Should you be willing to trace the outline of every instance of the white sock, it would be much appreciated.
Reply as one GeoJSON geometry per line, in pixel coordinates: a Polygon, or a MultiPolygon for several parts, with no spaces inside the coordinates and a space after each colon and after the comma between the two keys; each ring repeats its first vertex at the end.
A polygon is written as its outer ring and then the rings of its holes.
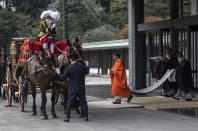
{"type": "Polygon", "coordinates": [[[43,46],[44,51],[45,50],[48,49],[48,43],[44,43],[43,46]]]}
{"type": "Polygon", "coordinates": [[[50,50],[53,55],[54,53],[54,43],[51,43],[50,46],[50,50]]]}

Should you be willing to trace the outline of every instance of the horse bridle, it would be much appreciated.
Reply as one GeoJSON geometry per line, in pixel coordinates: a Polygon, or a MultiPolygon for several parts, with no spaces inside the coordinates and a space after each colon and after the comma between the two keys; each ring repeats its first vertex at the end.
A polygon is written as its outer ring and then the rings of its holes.
{"type": "Polygon", "coordinates": [[[43,71],[44,74],[47,75],[49,74],[45,71],[45,67],[49,66],[47,65],[42,66],[41,64],[41,68],[37,69],[35,72],[35,73],[39,73],[39,72],[43,71]]]}
{"type": "Polygon", "coordinates": [[[33,71],[35,72],[30,76],[37,74],[42,71],[44,71],[42,72],[46,75],[48,75],[48,74],[45,69],[45,67],[49,67],[48,66],[47,64],[43,65],[41,62],[36,60],[36,57],[39,57],[37,56],[32,56],[28,62],[28,64],[30,64],[34,62],[35,60],[37,62],[36,65],[36,67],[41,67],[33,71]],[[38,64],[39,62],[39,65],[37,65],[38,64]],[[34,57],[35,57],[35,58],[34,59],[34,57]]]}

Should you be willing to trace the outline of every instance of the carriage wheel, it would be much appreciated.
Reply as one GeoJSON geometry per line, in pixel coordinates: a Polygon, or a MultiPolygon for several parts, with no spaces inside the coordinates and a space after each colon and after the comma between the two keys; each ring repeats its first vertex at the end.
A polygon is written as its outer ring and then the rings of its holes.
{"type": "Polygon", "coordinates": [[[6,96],[8,103],[7,107],[8,106],[11,106],[12,102],[12,94],[11,81],[12,77],[11,79],[11,73],[9,67],[7,67],[6,72],[6,84],[7,82],[6,90],[6,96]]]}
{"type": "Polygon", "coordinates": [[[20,106],[21,113],[22,112],[24,112],[24,103],[23,94],[23,90],[22,85],[23,87],[22,81],[23,80],[19,79],[19,85],[18,94],[18,98],[20,106]]]}

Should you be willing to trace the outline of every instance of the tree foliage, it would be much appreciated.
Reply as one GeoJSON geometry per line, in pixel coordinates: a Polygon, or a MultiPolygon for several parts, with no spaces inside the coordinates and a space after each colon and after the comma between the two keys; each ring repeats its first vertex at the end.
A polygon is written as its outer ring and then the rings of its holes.
{"type": "Polygon", "coordinates": [[[101,26],[101,27],[90,30],[87,31],[84,36],[83,41],[86,42],[93,42],[102,41],[106,41],[115,40],[117,35],[119,32],[119,30],[114,27],[110,25],[105,25],[101,26]]]}
{"type": "Polygon", "coordinates": [[[124,25],[128,23],[128,1],[126,0],[112,0],[110,3],[110,11],[108,17],[108,22],[112,25],[118,27],[120,29],[121,29],[125,26],[124,25]]]}
{"type": "Polygon", "coordinates": [[[125,26],[120,32],[117,37],[119,40],[122,39],[128,39],[128,24],[125,25],[125,26]]]}
{"type": "Polygon", "coordinates": [[[17,12],[21,12],[25,14],[30,15],[35,18],[38,18],[36,17],[40,16],[41,12],[45,9],[46,9],[48,5],[50,2],[50,0],[10,0],[12,3],[13,7],[15,7],[17,12]]]}
{"type": "Polygon", "coordinates": [[[96,3],[100,3],[102,7],[104,7],[105,14],[106,12],[107,14],[110,10],[110,4],[111,0],[96,0],[96,3]]]}
{"type": "Polygon", "coordinates": [[[41,0],[43,1],[37,0],[0,0],[2,4],[0,12],[0,28],[1,32],[0,33],[0,37],[1,43],[9,43],[12,37],[26,37],[31,36],[35,37],[37,36],[40,29],[39,24],[40,26],[40,15],[42,10],[47,7],[48,3],[51,0],[41,0]]]}
{"type": "Polygon", "coordinates": [[[17,13],[10,11],[5,10],[1,10],[0,13],[0,20],[1,18],[0,25],[0,31],[1,29],[0,35],[0,39],[2,39],[1,43],[6,43],[13,37],[19,37],[17,36],[25,37],[32,36],[33,33],[32,30],[33,27],[31,26],[33,21],[30,15],[26,15],[21,13],[17,13]]]}
{"type": "Polygon", "coordinates": [[[12,18],[15,16],[14,13],[7,11],[5,11],[1,10],[0,13],[0,37],[1,44],[6,44],[12,37],[16,35],[16,23],[15,19],[12,18]]]}
{"type": "Polygon", "coordinates": [[[154,16],[159,17],[166,18],[170,16],[170,5],[168,0],[147,0],[143,1],[146,3],[144,3],[145,7],[144,9],[145,17],[151,16],[154,16]]]}
{"type": "MultiPolygon", "coordinates": [[[[96,3],[96,0],[68,0],[67,6],[67,10],[68,14],[67,13],[68,19],[68,26],[69,36],[70,38],[74,38],[78,36],[79,38],[83,38],[84,35],[87,30],[93,29],[101,26],[104,13],[103,9],[101,5],[96,3]]],[[[58,35],[60,38],[62,34],[61,31],[63,30],[61,26],[62,22],[62,18],[59,22],[57,30],[58,31],[58,35]]],[[[62,10],[62,2],[63,1],[59,0],[56,3],[56,8],[59,9],[60,13],[62,10]]]]}

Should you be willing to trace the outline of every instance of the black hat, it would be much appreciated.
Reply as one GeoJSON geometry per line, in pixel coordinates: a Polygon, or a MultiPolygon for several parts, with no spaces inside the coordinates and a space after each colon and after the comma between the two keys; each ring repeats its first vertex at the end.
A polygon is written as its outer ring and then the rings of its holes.
{"type": "Polygon", "coordinates": [[[119,58],[120,58],[120,54],[117,50],[113,52],[113,55],[118,57],[119,58]]]}
{"type": "Polygon", "coordinates": [[[178,52],[177,55],[177,57],[183,57],[183,56],[182,52],[178,52]]]}
{"type": "Polygon", "coordinates": [[[71,54],[69,57],[69,59],[73,60],[77,60],[78,56],[77,54],[71,54]]]}

